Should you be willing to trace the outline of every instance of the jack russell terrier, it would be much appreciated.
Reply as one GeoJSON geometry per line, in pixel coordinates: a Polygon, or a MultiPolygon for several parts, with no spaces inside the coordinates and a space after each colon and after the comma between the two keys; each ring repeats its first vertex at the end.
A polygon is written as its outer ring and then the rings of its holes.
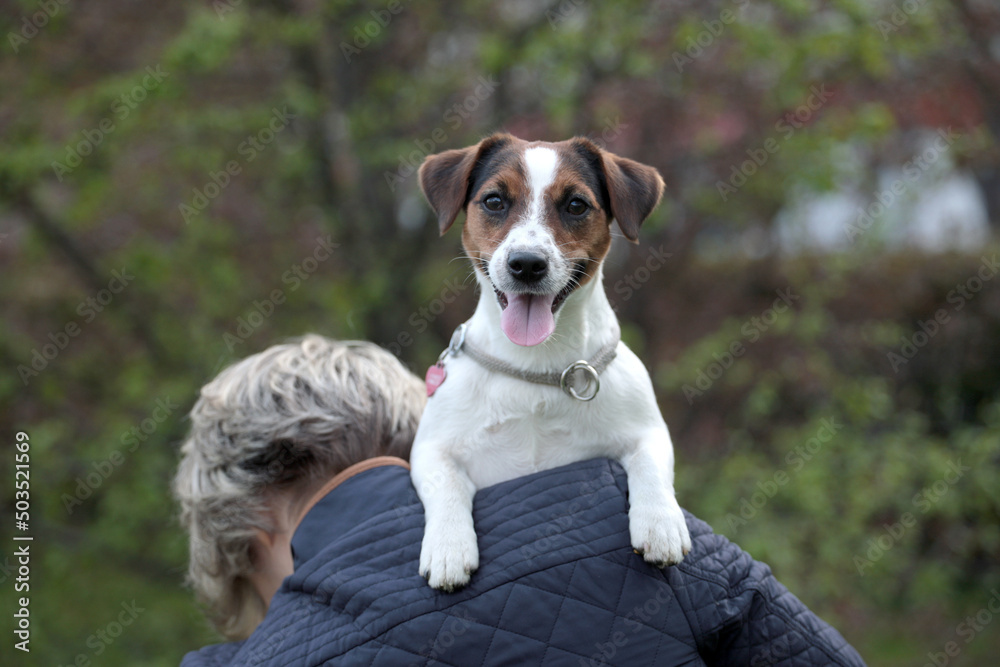
{"type": "Polygon", "coordinates": [[[412,447],[412,479],[426,511],[419,570],[433,588],[449,591],[465,586],[478,566],[479,554],[472,513],[475,490],[528,474],[595,457],[618,459],[628,476],[630,543],[645,560],[659,567],[679,563],[692,546],[684,517],[674,495],[672,442],[656,402],[650,377],[636,355],[620,340],[620,329],[602,286],[602,264],[611,244],[611,223],[614,219],[627,239],[636,243],[640,226],[660,200],[665,186],[656,169],[606,152],[583,137],[557,143],[530,142],[500,133],[462,150],[451,150],[427,157],[419,171],[420,184],[444,235],[463,209],[467,213],[461,240],[482,291],[474,316],[456,330],[451,343],[427,374],[428,402],[412,447]]]}

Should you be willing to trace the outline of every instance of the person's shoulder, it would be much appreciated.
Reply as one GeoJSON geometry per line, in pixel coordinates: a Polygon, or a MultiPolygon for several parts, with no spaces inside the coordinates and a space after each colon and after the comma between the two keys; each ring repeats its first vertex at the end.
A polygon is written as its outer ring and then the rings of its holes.
{"type": "Polygon", "coordinates": [[[663,570],[700,640],[708,645],[718,643],[721,635],[729,633],[732,647],[743,644],[754,662],[766,660],[768,664],[781,665],[799,664],[864,665],[863,660],[837,630],[825,622],[776,579],[768,565],[755,559],[736,544],[714,532],[708,524],[685,511],[685,516],[692,539],[692,550],[680,564],[663,570]]]}
{"type": "Polygon", "coordinates": [[[686,511],[684,515],[692,540],[692,548],[679,565],[660,570],[644,563],[631,546],[629,523],[628,481],[622,466],[612,459],[599,458],[574,463],[519,478],[481,490],[475,497],[474,512],[477,532],[485,543],[483,556],[502,559],[507,576],[531,566],[555,566],[562,562],[593,558],[616,562],[647,575],[648,586],[657,581],[666,586],[685,589],[691,593],[682,603],[699,604],[709,599],[720,600],[757,578],[763,579],[771,574],[767,566],[756,562],[736,545],[714,532],[708,524],[686,511]]]}
{"type": "Polygon", "coordinates": [[[740,585],[746,585],[749,580],[766,578],[772,575],[770,569],[766,564],[756,561],[740,547],[722,535],[715,533],[711,526],[688,511],[683,509],[692,542],[692,548],[681,563],[679,569],[701,580],[727,589],[740,585]]]}

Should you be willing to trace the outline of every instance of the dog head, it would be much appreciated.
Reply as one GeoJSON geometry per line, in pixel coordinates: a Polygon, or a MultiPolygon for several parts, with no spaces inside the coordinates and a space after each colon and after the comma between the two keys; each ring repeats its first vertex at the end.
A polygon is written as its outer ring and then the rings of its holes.
{"type": "Polygon", "coordinates": [[[627,239],[637,243],[639,227],[659,202],[665,186],[656,169],[609,153],[582,137],[556,143],[528,142],[506,134],[496,134],[471,147],[428,156],[419,169],[420,186],[437,216],[441,234],[446,233],[462,210],[466,212],[462,243],[476,270],[493,287],[501,314],[501,325],[509,340],[523,346],[538,345],[553,333],[560,306],[595,275],[611,244],[611,223],[615,220],[627,239]]]}

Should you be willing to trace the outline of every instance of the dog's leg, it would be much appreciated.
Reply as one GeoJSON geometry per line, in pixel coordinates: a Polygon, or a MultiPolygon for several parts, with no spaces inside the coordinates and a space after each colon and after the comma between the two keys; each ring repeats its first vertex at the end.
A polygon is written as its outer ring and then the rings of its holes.
{"type": "Polygon", "coordinates": [[[683,514],[675,498],[673,486],[673,451],[668,432],[664,429],[652,429],[640,441],[636,449],[623,457],[621,461],[628,478],[630,510],[629,517],[631,545],[650,563],[660,567],[679,563],[691,548],[690,538],[683,514]]]}
{"type": "Polygon", "coordinates": [[[412,475],[425,512],[425,530],[420,554],[419,573],[426,578],[431,587],[449,592],[467,585],[472,573],[478,568],[479,554],[476,534],[473,526],[472,509],[475,486],[459,463],[439,449],[422,442],[411,457],[412,475]]]}

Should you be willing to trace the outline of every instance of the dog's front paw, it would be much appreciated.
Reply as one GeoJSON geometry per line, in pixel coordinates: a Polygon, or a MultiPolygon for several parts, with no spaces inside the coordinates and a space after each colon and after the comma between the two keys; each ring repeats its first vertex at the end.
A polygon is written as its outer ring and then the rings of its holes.
{"type": "Polygon", "coordinates": [[[648,562],[658,567],[664,567],[680,563],[691,548],[690,535],[682,512],[675,499],[671,496],[666,504],[650,505],[632,505],[629,514],[631,545],[648,562]]]}
{"type": "Polygon", "coordinates": [[[449,592],[463,587],[469,583],[471,575],[478,567],[479,561],[477,538],[473,526],[451,526],[446,527],[436,526],[428,526],[423,539],[420,558],[419,572],[432,588],[449,592]]]}

